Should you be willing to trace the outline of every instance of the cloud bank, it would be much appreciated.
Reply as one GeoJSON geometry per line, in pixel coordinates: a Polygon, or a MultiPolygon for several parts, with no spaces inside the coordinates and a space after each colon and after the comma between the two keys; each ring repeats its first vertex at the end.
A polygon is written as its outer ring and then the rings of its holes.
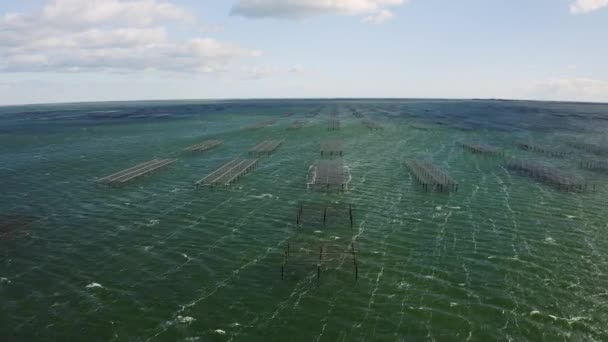
{"type": "Polygon", "coordinates": [[[553,78],[536,82],[531,89],[530,95],[536,98],[549,99],[564,99],[582,101],[597,101],[599,102],[608,100],[608,81],[586,78],[553,78]]]}
{"type": "Polygon", "coordinates": [[[264,18],[297,19],[325,15],[363,16],[362,22],[371,23],[381,23],[392,18],[393,14],[388,8],[404,4],[407,0],[240,0],[231,8],[231,14],[251,18],[264,18]]]}
{"type": "Polygon", "coordinates": [[[576,0],[570,7],[570,12],[574,14],[578,14],[587,13],[598,10],[604,7],[608,6],[608,0],[576,0]]]}
{"type": "Polygon", "coordinates": [[[37,72],[52,71],[67,72],[90,71],[109,71],[124,72],[152,70],[199,72],[221,72],[229,69],[232,61],[239,58],[259,56],[260,52],[206,37],[195,37],[179,41],[173,40],[167,27],[173,25],[200,32],[200,26],[195,17],[185,9],[168,2],[159,0],[49,0],[41,7],[26,13],[10,13],[0,16],[0,72],[37,72]]]}

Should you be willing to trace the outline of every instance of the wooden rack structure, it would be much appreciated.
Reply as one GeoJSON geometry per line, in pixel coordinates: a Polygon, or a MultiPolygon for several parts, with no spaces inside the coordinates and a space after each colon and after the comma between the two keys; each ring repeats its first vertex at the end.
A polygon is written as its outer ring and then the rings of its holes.
{"type": "Polygon", "coordinates": [[[457,145],[470,152],[474,154],[488,155],[493,156],[500,155],[504,154],[497,147],[482,143],[478,142],[465,141],[461,142],[457,142],[457,145]]]}
{"type": "Polygon", "coordinates": [[[415,129],[420,130],[426,131],[435,129],[432,126],[419,123],[414,123],[409,126],[415,129]]]}
{"type": "Polygon", "coordinates": [[[523,150],[531,151],[547,155],[554,157],[558,157],[562,158],[570,156],[572,153],[568,151],[561,151],[549,146],[538,144],[534,142],[528,141],[520,141],[516,143],[518,147],[523,150]]]}
{"type": "Polygon", "coordinates": [[[458,191],[458,183],[443,171],[428,161],[422,161],[409,159],[404,161],[404,166],[408,169],[415,179],[422,187],[427,192],[447,192],[458,191]]]}
{"type": "Polygon", "coordinates": [[[359,118],[364,118],[364,115],[361,113],[355,110],[351,110],[351,113],[354,117],[359,118]]]}
{"type": "Polygon", "coordinates": [[[608,155],[608,146],[604,146],[593,143],[584,142],[578,141],[568,141],[567,144],[571,147],[589,153],[599,156],[603,156],[608,155]]]}
{"type": "Polygon", "coordinates": [[[561,191],[574,192],[595,191],[595,185],[588,184],[581,178],[571,174],[566,173],[555,167],[547,165],[538,161],[521,159],[512,159],[506,162],[506,168],[527,176],[540,182],[551,185],[561,191]]]}
{"type": "Polygon", "coordinates": [[[254,130],[263,128],[271,126],[275,124],[277,120],[265,120],[267,121],[263,121],[252,124],[246,127],[247,129],[254,130]]]}
{"type": "Polygon", "coordinates": [[[223,141],[221,140],[207,140],[205,141],[188,147],[184,149],[184,151],[189,152],[202,152],[207,151],[223,143],[223,141]]]}
{"type": "Polygon", "coordinates": [[[300,120],[294,120],[287,129],[290,130],[297,130],[303,128],[303,127],[306,123],[306,121],[304,120],[298,119],[300,120]]]}
{"type": "Polygon", "coordinates": [[[383,130],[383,126],[378,123],[377,122],[372,120],[366,119],[367,120],[362,120],[362,124],[368,128],[370,130],[383,130]]]}
{"type": "Polygon", "coordinates": [[[255,169],[257,165],[258,159],[244,159],[236,158],[226,163],[205,177],[195,182],[195,186],[205,186],[209,187],[218,186],[223,186],[227,187],[242,177],[255,169]]]}
{"type": "Polygon", "coordinates": [[[112,185],[123,185],[129,182],[142,177],[167,166],[178,160],[176,159],[155,159],[145,162],[124,170],[115,173],[97,180],[98,182],[107,184],[112,185]]]}
{"type": "Polygon", "coordinates": [[[343,154],[343,141],[341,140],[336,139],[332,140],[326,140],[321,142],[320,147],[320,154],[323,156],[338,156],[336,155],[342,156],[343,154]]]}
{"type": "Polygon", "coordinates": [[[588,159],[584,159],[579,162],[579,165],[583,168],[587,169],[588,170],[602,172],[608,172],[608,160],[588,159]]]}
{"type": "Polygon", "coordinates": [[[332,160],[318,160],[310,170],[308,186],[315,191],[330,192],[343,191],[347,190],[347,176],[344,164],[342,159],[334,159],[332,160]]]}
{"type": "Polygon", "coordinates": [[[252,155],[258,156],[265,155],[269,155],[273,153],[284,141],[285,140],[264,140],[249,150],[249,154],[252,155]]]}
{"type": "Polygon", "coordinates": [[[340,130],[340,120],[338,119],[329,119],[327,123],[327,129],[331,131],[340,130]]]}

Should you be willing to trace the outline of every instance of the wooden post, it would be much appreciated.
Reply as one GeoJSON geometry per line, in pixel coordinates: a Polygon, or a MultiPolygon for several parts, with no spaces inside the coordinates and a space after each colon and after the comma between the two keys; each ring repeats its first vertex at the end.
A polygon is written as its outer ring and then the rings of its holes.
{"type": "Polygon", "coordinates": [[[322,257],[323,251],[323,244],[321,244],[320,247],[319,257],[319,261],[317,265],[317,280],[321,279],[320,278],[321,268],[322,257]]]}
{"type": "Polygon", "coordinates": [[[354,242],[351,242],[351,250],[353,255],[353,259],[355,272],[355,280],[358,280],[358,265],[356,257],[356,252],[354,246],[354,242]]]}

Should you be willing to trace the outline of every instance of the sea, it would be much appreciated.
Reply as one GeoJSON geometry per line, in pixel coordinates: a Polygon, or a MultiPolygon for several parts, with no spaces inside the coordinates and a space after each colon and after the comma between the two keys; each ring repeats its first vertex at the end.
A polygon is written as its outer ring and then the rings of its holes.
{"type": "Polygon", "coordinates": [[[605,166],[608,155],[608,104],[493,100],[389,99],[299,99],[289,100],[158,101],[85,103],[0,107],[0,339],[4,341],[608,341],[608,170],[584,167],[584,160],[605,166]],[[405,160],[427,161],[459,184],[456,192],[426,191],[404,164],[405,160]],[[257,167],[228,186],[194,186],[196,182],[234,158],[258,158],[257,167]],[[323,159],[342,159],[344,190],[326,192],[310,187],[311,171],[323,159]],[[99,179],[155,158],[176,158],[174,163],[117,187],[99,179]],[[556,177],[574,179],[589,186],[586,191],[565,191],[550,181],[556,177]],[[251,157],[250,149],[268,139],[283,141],[270,155],[251,157]],[[515,158],[542,164],[544,168],[529,173],[510,169],[507,163],[515,158]],[[320,155],[322,141],[342,141],[342,155],[320,155]],[[461,146],[462,142],[490,145],[501,152],[496,154],[475,153],[461,146]],[[214,139],[223,143],[205,152],[185,152],[186,147],[214,139]],[[522,149],[522,142],[539,148],[522,149]]]}

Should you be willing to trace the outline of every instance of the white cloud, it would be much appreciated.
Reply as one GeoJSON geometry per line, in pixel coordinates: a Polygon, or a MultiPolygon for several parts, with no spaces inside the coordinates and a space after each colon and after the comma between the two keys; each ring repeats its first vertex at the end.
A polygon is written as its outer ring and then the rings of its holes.
{"type": "Polygon", "coordinates": [[[242,67],[240,71],[240,78],[247,80],[257,80],[275,75],[280,71],[276,67],[261,65],[263,66],[257,65],[259,66],[250,66],[242,67]]]}
{"type": "Polygon", "coordinates": [[[530,95],[534,97],[543,99],[562,100],[593,101],[608,102],[608,81],[585,78],[553,78],[541,81],[535,83],[530,90],[530,95]]]}
{"type": "Polygon", "coordinates": [[[361,20],[365,23],[380,24],[393,18],[393,13],[387,10],[382,10],[378,12],[366,17],[361,20]]]}
{"type": "Polygon", "coordinates": [[[570,8],[570,12],[575,14],[588,13],[602,8],[608,6],[608,0],[577,0],[571,4],[570,8]]]}
{"type": "Polygon", "coordinates": [[[178,41],[172,39],[166,25],[181,25],[197,34],[205,30],[187,10],[162,0],[49,0],[41,7],[27,13],[11,13],[0,16],[0,71],[92,71],[105,70],[125,72],[147,70],[222,72],[229,70],[232,61],[245,57],[259,57],[260,52],[206,37],[196,37],[178,41]]]}
{"type": "Polygon", "coordinates": [[[373,23],[380,23],[391,18],[394,15],[387,8],[401,5],[407,2],[407,0],[240,0],[232,7],[231,14],[252,18],[272,18],[295,19],[303,18],[322,15],[333,15],[366,16],[362,21],[373,23]]]}
{"type": "Polygon", "coordinates": [[[290,67],[288,71],[291,73],[301,74],[306,72],[307,70],[304,66],[300,64],[297,64],[290,67]]]}

